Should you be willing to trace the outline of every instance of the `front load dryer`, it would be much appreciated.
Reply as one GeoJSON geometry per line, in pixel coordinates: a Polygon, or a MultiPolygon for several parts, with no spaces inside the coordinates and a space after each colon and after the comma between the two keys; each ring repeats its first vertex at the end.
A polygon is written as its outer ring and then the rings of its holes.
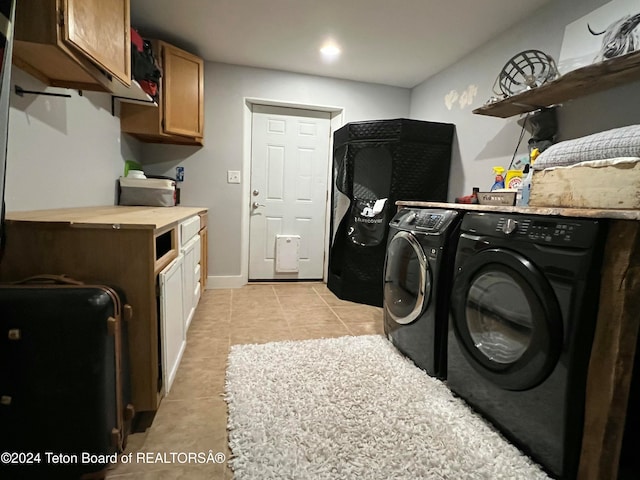
{"type": "Polygon", "coordinates": [[[448,339],[447,386],[495,425],[502,433],[556,478],[575,479],[581,447],[588,366],[596,321],[600,269],[604,227],[599,220],[496,213],[468,212],[461,224],[452,288],[450,329],[448,339]]]}
{"type": "Polygon", "coordinates": [[[446,354],[449,290],[460,216],[458,211],[409,208],[404,208],[395,215],[391,222],[385,262],[383,298],[384,310],[384,329],[387,336],[397,349],[432,376],[444,378],[446,374],[446,354]]]}

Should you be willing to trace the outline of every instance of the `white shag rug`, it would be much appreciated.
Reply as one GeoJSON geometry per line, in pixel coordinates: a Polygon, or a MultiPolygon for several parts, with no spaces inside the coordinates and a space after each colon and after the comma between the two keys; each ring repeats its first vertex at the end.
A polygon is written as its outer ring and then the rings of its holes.
{"type": "Polygon", "coordinates": [[[539,467],[508,442],[460,399],[454,397],[442,382],[432,378],[398,353],[391,343],[381,335],[232,346],[228,361],[225,398],[229,409],[228,427],[231,452],[230,464],[237,480],[290,479],[371,479],[390,480],[443,479],[532,480],[549,478],[539,467]]]}

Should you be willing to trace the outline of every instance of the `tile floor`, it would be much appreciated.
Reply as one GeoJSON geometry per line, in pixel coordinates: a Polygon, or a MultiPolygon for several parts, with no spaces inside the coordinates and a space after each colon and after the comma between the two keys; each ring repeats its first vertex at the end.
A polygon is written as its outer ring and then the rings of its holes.
{"type": "Polygon", "coordinates": [[[297,340],[348,335],[383,334],[382,309],[339,300],[323,283],[302,283],[250,284],[240,289],[226,290],[207,290],[203,294],[188,333],[187,347],[171,391],[163,400],[152,424],[145,432],[130,435],[126,454],[132,453],[133,462],[127,464],[121,463],[109,471],[107,479],[130,480],[224,480],[233,478],[233,474],[226,462],[219,464],[144,463],[136,460],[142,454],[150,454],[153,459],[157,453],[203,452],[224,453],[227,458],[230,454],[227,443],[227,408],[223,397],[227,355],[231,345],[289,340],[297,340]]]}

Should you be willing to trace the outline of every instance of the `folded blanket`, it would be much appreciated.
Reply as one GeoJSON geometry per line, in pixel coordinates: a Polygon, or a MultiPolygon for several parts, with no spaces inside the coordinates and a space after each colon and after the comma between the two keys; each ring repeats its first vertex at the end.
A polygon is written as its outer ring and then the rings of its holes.
{"type": "Polygon", "coordinates": [[[628,168],[633,168],[633,165],[640,162],[640,157],[618,157],[616,158],[610,158],[599,160],[592,160],[576,163],[571,165],[550,167],[543,169],[546,171],[550,171],[558,169],[561,169],[565,170],[574,168],[587,167],[598,168],[614,166],[619,166],[623,167],[628,164],[628,168]]]}
{"type": "Polygon", "coordinates": [[[601,132],[567,141],[560,142],[550,147],[540,154],[533,166],[534,170],[541,170],[553,167],[567,166],[582,162],[624,157],[640,157],[640,125],[632,125],[601,132]]]}

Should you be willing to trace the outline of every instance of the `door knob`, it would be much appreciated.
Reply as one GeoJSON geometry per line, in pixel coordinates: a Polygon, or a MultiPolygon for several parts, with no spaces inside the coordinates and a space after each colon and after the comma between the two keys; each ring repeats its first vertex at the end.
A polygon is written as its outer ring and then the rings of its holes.
{"type": "Polygon", "coordinates": [[[265,204],[261,204],[257,202],[254,202],[253,204],[253,208],[263,207],[267,206],[265,204]]]}

